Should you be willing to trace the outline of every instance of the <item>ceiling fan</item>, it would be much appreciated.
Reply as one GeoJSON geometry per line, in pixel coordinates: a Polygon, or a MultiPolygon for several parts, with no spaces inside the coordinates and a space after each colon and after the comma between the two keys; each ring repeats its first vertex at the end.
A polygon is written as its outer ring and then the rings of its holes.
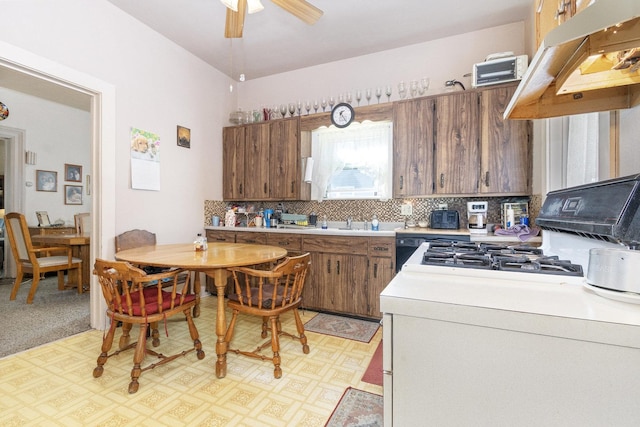
{"type": "MultiPolygon", "coordinates": [[[[243,32],[245,14],[258,12],[264,9],[259,0],[220,0],[227,8],[224,37],[229,38],[242,38],[243,32]]],[[[313,25],[323,15],[323,11],[304,0],[270,0],[274,3],[308,24],[313,25]]]]}

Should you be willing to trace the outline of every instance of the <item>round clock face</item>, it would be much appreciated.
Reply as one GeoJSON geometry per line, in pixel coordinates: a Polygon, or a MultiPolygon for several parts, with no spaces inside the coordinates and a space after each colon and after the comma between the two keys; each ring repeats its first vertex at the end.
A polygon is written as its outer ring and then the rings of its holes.
{"type": "Polygon", "coordinates": [[[333,109],[331,113],[331,120],[334,125],[339,128],[344,128],[351,124],[355,117],[355,113],[352,107],[347,103],[338,103],[333,109]]]}

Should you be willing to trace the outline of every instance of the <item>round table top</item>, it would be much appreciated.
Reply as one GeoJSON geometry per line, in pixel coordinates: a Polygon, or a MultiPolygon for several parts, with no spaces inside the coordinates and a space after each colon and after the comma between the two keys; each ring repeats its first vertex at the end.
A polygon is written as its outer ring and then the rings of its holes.
{"type": "Polygon", "coordinates": [[[194,244],[173,244],[148,246],[120,251],[115,254],[116,259],[133,263],[146,265],[175,267],[193,270],[201,270],[253,265],[277,260],[286,256],[288,250],[275,246],[239,243],[215,243],[209,242],[207,251],[194,251],[194,244]]]}

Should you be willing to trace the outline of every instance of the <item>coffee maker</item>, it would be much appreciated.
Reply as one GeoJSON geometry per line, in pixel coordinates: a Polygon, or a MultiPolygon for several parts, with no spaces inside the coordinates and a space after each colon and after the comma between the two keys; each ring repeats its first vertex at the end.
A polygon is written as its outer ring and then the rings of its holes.
{"type": "Polygon", "coordinates": [[[470,233],[475,234],[487,234],[487,223],[488,201],[475,201],[473,202],[467,202],[467,210],[468,228],[470,233]]]}

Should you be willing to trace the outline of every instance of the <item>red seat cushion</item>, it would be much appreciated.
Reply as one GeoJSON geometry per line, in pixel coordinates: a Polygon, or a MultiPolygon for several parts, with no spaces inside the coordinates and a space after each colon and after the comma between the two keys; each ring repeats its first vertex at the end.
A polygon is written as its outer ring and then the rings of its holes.
{"type": "MultiPolygon", "coordinates": [[[[143,289],[146,313],[148,315],[159,313],[158,296],[158,291],[156,287],[147,287],[143,289]]],[[[131,294],[132,305],[131,306],[133,315],[139,316],[142,315],[142,307],[140,304],[140,296],[139,291],[131,294]]],[[[162,309],[167,310],[171,308],[171,293],[163,290],[162,293],[162,309]]],[[[129,313],[129,307],[123,295],[122,296],[122,311],[129,313]]],[[[195,294],[189,294],[185,296],[184,303],[187,303],[195,300],[195,294]]],[[[176,293],[176,302],[179,302],[181,295],[176,293]]]]}

